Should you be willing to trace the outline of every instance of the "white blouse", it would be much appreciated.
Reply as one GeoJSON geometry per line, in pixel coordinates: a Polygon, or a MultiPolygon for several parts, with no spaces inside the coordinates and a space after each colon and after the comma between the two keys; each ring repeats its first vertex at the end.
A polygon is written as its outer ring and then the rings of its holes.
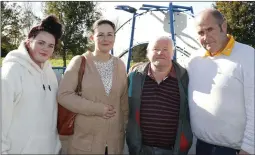
{"type": "Polygon", "coordinates": [[[102,62],[94,61],[94,63],[101,77],[101,79],[103,83],[107,96],[109,96],[112,85],[113,68],[114,67],[113,64],[113,56],[111,59],[106,62],[102,62]]]}

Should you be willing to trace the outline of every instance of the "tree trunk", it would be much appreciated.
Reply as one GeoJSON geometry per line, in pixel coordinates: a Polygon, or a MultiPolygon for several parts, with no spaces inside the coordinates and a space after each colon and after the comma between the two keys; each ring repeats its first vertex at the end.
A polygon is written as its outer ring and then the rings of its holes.
{"type": "Polygon", "coordinates": [[[66,67],[66,46],[64,46],[63,49],[63,55],[62,53],[63,61],[63,67],[66,67]]]}

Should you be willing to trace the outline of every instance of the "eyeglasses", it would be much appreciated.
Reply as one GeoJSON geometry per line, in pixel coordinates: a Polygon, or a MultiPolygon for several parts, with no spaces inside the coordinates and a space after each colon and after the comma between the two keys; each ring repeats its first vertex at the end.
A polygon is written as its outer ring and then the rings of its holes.
{"type": "Polygon", "coordinates": [[[115,36],[116,35],[112,35],[111,34],[107,35],[106,36],[104,35],[97,35],[96,37],[100,40],[113,40],[115,36]]]}

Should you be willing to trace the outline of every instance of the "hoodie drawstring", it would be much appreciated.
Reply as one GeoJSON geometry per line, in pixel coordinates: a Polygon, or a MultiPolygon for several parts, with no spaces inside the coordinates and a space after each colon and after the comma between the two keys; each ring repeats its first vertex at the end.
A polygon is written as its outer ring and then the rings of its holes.
{"type": "Polygon", "coordinates": [[[51,91],[51,88],[49,83],[49,79],[45,76],[44,77],[44,73],[41,73],[41,75],[43,86],[44,92],[46,89],[45,84],[46,86],[44,79],[45,77],[47,79],[47,83],[49,91],[51,91]]]}
{"type": "Polygon", "coordinates": [[[48,88],[51,92],[51,88],[49,82],[49,80],[46,76],[48,87],[48,88]]]}
{"type": "Polygon", "coordinates": [[[42,83],[43,85],[42,86],[45,92],[44,78],[43,76],[44,76],[42,72],[41,74],[42,83]]]}

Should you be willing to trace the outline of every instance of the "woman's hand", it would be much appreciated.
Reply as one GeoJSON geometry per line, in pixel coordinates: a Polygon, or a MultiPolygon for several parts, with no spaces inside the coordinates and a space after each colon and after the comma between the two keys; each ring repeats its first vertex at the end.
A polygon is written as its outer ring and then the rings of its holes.
{"type": "Polygon", "coordinates": [[[114,116],[116,112],[113,106],[111,105],[105,105],[104,110],[103,118],[108,119],[114,116]]]}

